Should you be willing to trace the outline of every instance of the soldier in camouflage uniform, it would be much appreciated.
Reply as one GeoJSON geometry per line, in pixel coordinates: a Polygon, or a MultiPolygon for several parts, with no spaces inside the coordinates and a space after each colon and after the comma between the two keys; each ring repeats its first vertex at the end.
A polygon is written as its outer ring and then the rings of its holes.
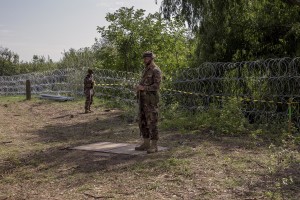
{"type": "Polygon", "coordinates": [[[90,69],[88,69],[88,73],[85,78],[84,81],[84,93],[86,97],[85,106],[85,113],[87,113],[91,112],[91,106],[93,102],[94,90],[94,84],[95,84],[93,75],[93,71],[90,69]]]}
{"type": "Polygon", "coordinates": [[[140,131],[144,141],[141,145],[135,148],[135,150],[140,151],[147,151],[147,153],[152,153],[157,152],[157,142],[159,138],[158,133],[157,125],[158,121],[158,114],[159,92],[162,74],[160,69],[154,62],[154,54],[151,52],[144,52],[143,56],[145,67],[143,71],[141,79],[138,86],[136,88],[138,94],[140,110],[139,111],[139,123],[140,131]]]}

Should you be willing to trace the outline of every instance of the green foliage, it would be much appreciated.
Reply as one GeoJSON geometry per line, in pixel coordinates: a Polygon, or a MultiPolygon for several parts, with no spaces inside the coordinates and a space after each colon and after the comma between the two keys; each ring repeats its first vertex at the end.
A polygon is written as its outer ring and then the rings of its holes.
{"type": "Polygon", "coordinates": [[[20,62],[19,59],[19,55],[13,52],[7,48],[4,48],[0,47],[0,76],[8,76],[12,75],[30,73],[30,72],[43,71],[55,69],[57,68],[57,65],[49,58],[46,60],[44,56],[33,55],[33,58],[31,62],[20,62]]]}
{"type": "Polygon", "coordinates": [[[63,54],[63,57],[59,63],[58,61],[58,68],[74,68],[79,69],[96,67],[95,57],[95,53],[93,49],[94,48],[90,48],[86,47],[85,48],[81,48],[77,50],[72,48],[67,51],[66,50],[63,54]]]}
{"type": "Polygon", "coordinates": [[[96,28],[101,35],[101,39],[96,41],[97,53],[96,51],[97,58],[103,67],[113,69],[129,71],[139,71],[142,64],[141,56],[143,52],[149,50],[154,52],[157,56],[156,62],[157,64],[165,67],[164,71],[178,67],[187,67],[191,56],[193,48],[192,38],[186,28],[184,23],[180,20],[166,21],[168,20],[163,19],[159,13],[144,15],[145,10],[139,9],[135,11],[133,7],[129,8],[122,7],[114,13],[108,13],[106,19],[110,24],[109,26],[96,28]]]}
{"type": "Polygon", "coordinates": [[[281,143],[286,140],[289,139],[290,135],[287,130],[286,122],[280,122],[280,120],[262,124],[249,124],[249,123],[243,114],[241,110],[241,103],[236,100],[231,100],[223,104],[222,108],[213,106],[206,111],[196,113],[191,116],[191,112],[185,112],[173,105],[163,110],[161,128],[169,130],[179,130],[183,132],[191,132],[205,130],[209,129],[211,134],[216,135],[221,134],[236,136],[243,134],[249,135],[257,139],[261,139],[265,141],[281,143]]]}
{"type": "Polygon", "coordinates": [[[48,57],[47,61],[46,58],[43,56],[33,55],[32,61],[30,62],[21,63],[19,64],[20,70],[20,74],[28,73],[32,72],[43,71],[53,70],[57,68],[57,63],[55,63],[48,57]]]}
{"type": "Polygon", "coordinates": [[[215,107],[210,108],[208,111],[198,112],[192,115],[188,112],[184,112],[180,110],[175,107],[167,109],[163,114],[164,119],[162,124],[162,128],[169,129],[178,129],[185,132],[188,131],[200,130],[210,128],[218,133],[226,134],[231,135],[236,135],[243,134],[247,131],[246,127],[248,123],[242,113],[239,109],[238,102],[234,101],[226,103],[222,109],[215,107]],[[174,115],[177,115],[176,119],[174,119],[174,115]]]}
{"type": "Polygon", "coordinates": [[[15,53],[6,48],[0,47],[0,76],[4,76],[11,75],[15,73],[16,73],[17,69],[17,65],[19,62],[19,56],[15,53]]]}
{"type": "Polygon", "coordinates": [[[278,57],[291,56],[289,57],[299,56],[299,31],[300,7],[295,5],[292,1],[280,0],[256,0],[252,1],[240,0],[228,0],[222,1],[212,0],[190,0],[182,1],[178,0],[172,1],[168,0],[164,0],[162,8],[164,15],[170,18],[171,16],[182,17],[187,21],[197,35],[198,44],[195,54],[197,58],[195,62],[214,61],[231,61],[254,60],[261,58],[278,57]]]}
{"type": "Polygon", "coordinates": [[[20,74],[24,74],[34,72],[52,70],[60,68],[60,69],[67,68],[74,68],[78,69],[89,68],[94,68],[99,67],[99,64],[97,65],[95,50],[95,48],[90,48],[87,47],[76,50],[72,48],[68,51],[63,52],[63,58],[58,62],[54,62],[48,56],[47,60],[44,56],[34,55],[31,61],[27,62],[19,61],[19,56],[15,53],[6,48],[0,48],[0,76],[7,76],[20,74]]]}
{"type": "Polygon", "coordinates": [[[289,189],[295,189],[299,184],[299,176],[292,173],[292,170],[299,171],[295,166],[299,166],[298,155],[299,155],[298,151],[293,150],[293,144],[288,142],[280,146],[276,146],[272,144],[269,147],[271,153],[272,153],[268,160],[268,174],[271,179],[270,182],[273,182],[275,190],[268,191],[266,195],[274,199],[293,199],[290,193],[285,192],[289,189]]]}

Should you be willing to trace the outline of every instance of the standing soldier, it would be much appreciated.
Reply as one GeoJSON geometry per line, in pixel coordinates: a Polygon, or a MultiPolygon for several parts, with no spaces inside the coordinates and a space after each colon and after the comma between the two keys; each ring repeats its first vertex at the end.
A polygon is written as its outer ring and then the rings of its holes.
{"type": "Polygon", "coordinates": [[[158,114],[159,92],[162,74],[160,69],[154,62],[154,54],[148,51],[143,54],[143,56],[145,67],[143,71],[141,79],[138,86],[136,88],[138,94],[140,110],[139,108],[139,126],[141,134],[143,138],[143,143],[139,146],[134,149],[140,151],[147,151],[147,153],[153,153],[158,151],[157,142],[159,138],[158,135],[157,122],[158,124],[158,114]]]}
{"type": "Polygon", "coordinates": [[[84,93],[86,97],[85,106],[85,113],[87,113],[91,112],[91,110],[90,108],[93,102],[94,90],[94,84],[95,84],[93,75],[93,71],[90,69],[88,69],[88,73],[85,78],[84,81],[84,93]]]}

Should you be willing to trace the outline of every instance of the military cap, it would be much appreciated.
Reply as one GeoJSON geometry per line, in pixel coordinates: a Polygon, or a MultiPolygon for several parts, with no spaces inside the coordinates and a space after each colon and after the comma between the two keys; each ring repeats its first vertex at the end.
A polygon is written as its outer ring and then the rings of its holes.
{"type": "Polygon", "coordinates": [[[153,58],[154,60],[155,56],[153,53],[154,52],[149,51],[147,51],[143,53],[143,58],[148,57],[153,58]]]}

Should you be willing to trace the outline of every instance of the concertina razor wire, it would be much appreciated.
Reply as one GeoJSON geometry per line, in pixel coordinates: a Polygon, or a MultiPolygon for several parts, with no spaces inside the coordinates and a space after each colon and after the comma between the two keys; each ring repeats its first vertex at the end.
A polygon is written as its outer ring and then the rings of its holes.
{"type": "MultiPolygon", "coordinates": [[[[204,63],[196,68],[191,68],[179,69],[169,74],[164,74],[161,91],[161,104],[164,108],[171,106],[191,111],[194,113],[207,110],[212,107],[220,109],[224,108],[229,104],[235,104],[243,115],[248,119],[250,123],[267,123],[277,121],[284,121],[291,120],[299,127],[300,121],[300,58],[281,58],[279,59],[269,59],[256,61],[204,63]]],[[[0,95],[25,95],[25,81],[30,79],[32,94],[49,94],[73,96],[83,95],[83,79],[86,74],[86,67],[81,70],[72,68],[10,76],[0,76],[0,95]]],[[[100,98],[104,98],[133,106],[136,102],[136,95],[134,89],[140,78],[141,74],[103,69],[94,69],[94,75],[96,83],[95,90],[96,96],[100,98]]]]}

